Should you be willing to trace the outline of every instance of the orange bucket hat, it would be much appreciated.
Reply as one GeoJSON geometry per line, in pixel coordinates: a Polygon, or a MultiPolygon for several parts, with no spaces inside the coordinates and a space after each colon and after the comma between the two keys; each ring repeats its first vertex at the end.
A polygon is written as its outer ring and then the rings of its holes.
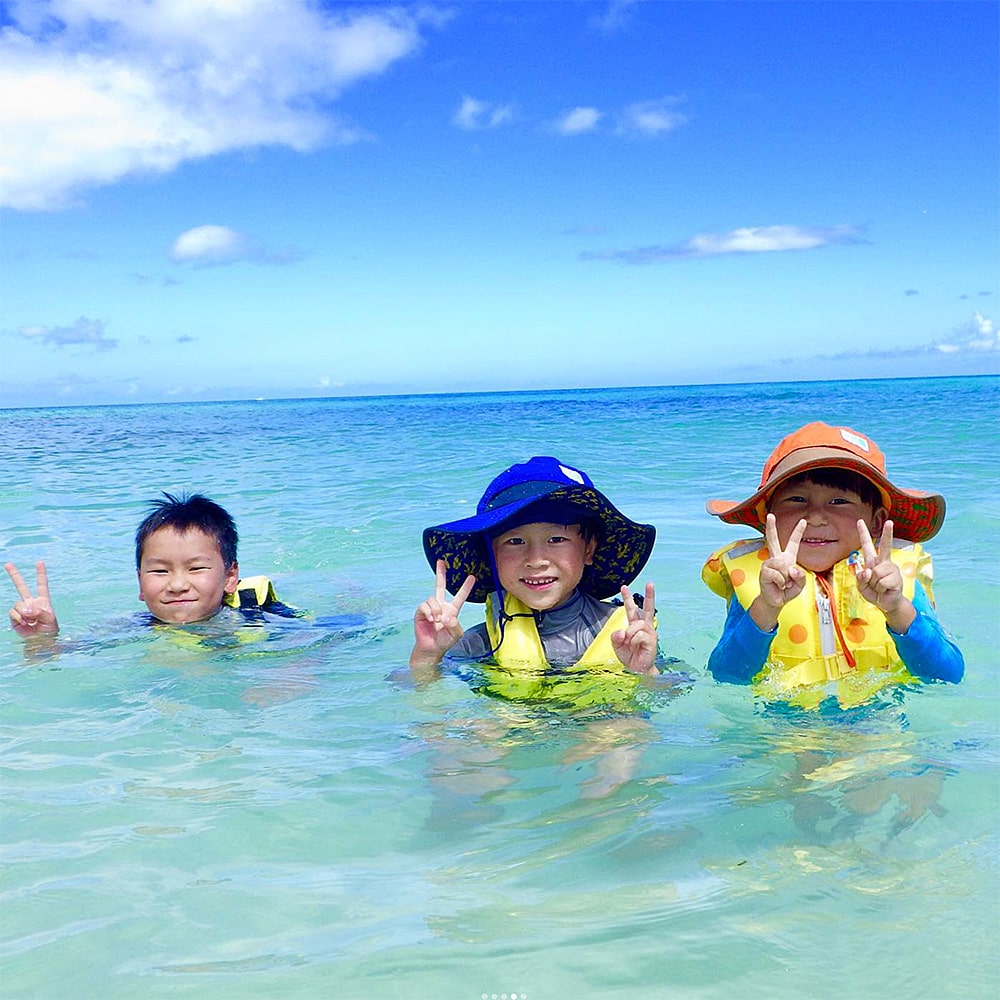
{"type": "Polygon", "coordinates": [[[931,538],[941,529],[945,515],[945,502],[943,496],[922,491],[899,489],[886,476],[884,454],[871,439],[847,427],[834,427],[821,422],[813,422],[786,436],[772,453],[764,466],[758,490],[744,502],[710,500],[706,505],[707,512],[728,523],[748,525],[764,533],[767,503],[775,488],[790,478],[815,468],[841,468],[857,472],[872,482],[880,492],[889,517],[894,521],[894,536],[919,543],[931,538]]]}

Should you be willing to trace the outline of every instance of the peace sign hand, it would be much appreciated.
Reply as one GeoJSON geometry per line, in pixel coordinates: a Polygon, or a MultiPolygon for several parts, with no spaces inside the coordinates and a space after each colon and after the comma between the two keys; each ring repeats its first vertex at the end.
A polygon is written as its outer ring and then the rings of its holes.
{"type": "Polygon", "coordinates": [[[21,637],[28,638],[43,635],[54,635],[58,633],[59,627],[50,599],[46,567],[42,560],[36,563],[36,578],[37,596],[33,595],[21,574],[13,563],[5,563],[4,567],[18,592],[21,599],[9,610],[9,617],[12,627],[21,637]]]}
{"type": "Polygon", "coordinates": [[[805,581],[805,573],[797,563],[799,547],[807,525],[806,519],[800,519],[791,533],[786,546],[782,549],[778,538],[775,515],[769,513],[766,518],[765,533],[769,558],[763,562],[760,572],[760,595],[770,607],[779,610],[802,591],[805,581]]]}
{"type": "Polygon", "coordinates": [[[891,627],[895,628],[893,621],[900,611],[905,611],[910,603],[903,593],[903,581],[900,569],[891,559],[894,526],[892,520],[886,520],[881,533],[877,550],[865,520],[859,519],[857,523],[860,546],[863,557],[863,564],[855,570],[859,593],[864,599],[880,608],[889,620],[891,627]]]}
{"type": "Polygon", "coordinates": [[[641,610],[637,605],[627,586],[621,586],[621,595],[625,606],[628,623],[626,628],[612,633],[611,640],[617,657],[628,670],[641,674],[659,674],[655,663],[657,652],[657,636],[655,620],[655,586],[647,581],[641,610]]]}
{"type": "Polygon", "coordinates": [[[443,559],[436,562],[435,594],[417,607],[414,617],[415,644],[410,659],[410,666],[433,666],[439,663],[447,651],[459,641],[465,632],[458,620],[459,613],[475,584],[476,577],[468,575],[453,599],[447,593],[447,568],[443,559]]]}

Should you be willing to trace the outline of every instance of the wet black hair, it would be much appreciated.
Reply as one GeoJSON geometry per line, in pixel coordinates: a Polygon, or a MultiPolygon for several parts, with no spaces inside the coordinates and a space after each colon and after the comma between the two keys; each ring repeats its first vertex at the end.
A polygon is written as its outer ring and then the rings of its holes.
{"type": "Polygon", "coordinates": [[[863,502],[871,507],[873,513],[886,504],[877,486],[862,474],[852,470],[835,467],[818,467],[792,477],[782,483],[782,488],[797,485],[807,481],[816,485],[838,490],[848,490],[858,495],[863,502]]]}
{"type": "Polygon", "coordinates": [[[138,526],[135,537],[135,550],[136,568],[140,568],[144,544],[150,535],[161,528],[170,527],[181,534],[194,529],[202,532],[214,539],[218,545],[224,565],[227,570],[237,563],[238,534],[233,518],[223,507],[201,494],[183,495],[179,498],[164,492],[164,499],[149,500],[151,511],[138,526]]]}

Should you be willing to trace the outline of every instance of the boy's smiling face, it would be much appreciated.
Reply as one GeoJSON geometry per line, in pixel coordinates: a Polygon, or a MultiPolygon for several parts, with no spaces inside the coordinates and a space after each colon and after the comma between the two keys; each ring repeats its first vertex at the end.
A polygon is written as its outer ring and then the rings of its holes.
{"type": "Polygon", "coordinates": [[[767,509],[775,515],[778,538],[783,549],[799,520],[805,519],[807,525],[799,547],[797,561],[800,566],[815,573],[824,573],[860,547],[857,522],[864,519],[872,536],[877,538],[885,520],[884,508],[875,509],[852,490],[820,485],[806,478],[781,485],[772,493],[767,509]]]}
{"type": "Polygon", "coordinates": [[[215,614],[221,606],[225,595],[235,592],[239,577],[237,564],[227,568],[224,564],[218,544],[213,537],[198,529],[191,529],[182,533],[171,527],[163,527],[151,533],[144,543],[138,572],[139,597],[157,620],[173,624],[185,624],[203,620],[215,614]]]}
{"type": "Polygon", "coordinates": [[[585,567],[592,563],[597,539],[584,539],[580,525],[563,525],[545,522],[537,522],[519,526],[495,537],[492,541],[496,569],[501,587],[532,609],[538,611],[548,611],[560,606],[570,598],[582,578],[585,567]]]}

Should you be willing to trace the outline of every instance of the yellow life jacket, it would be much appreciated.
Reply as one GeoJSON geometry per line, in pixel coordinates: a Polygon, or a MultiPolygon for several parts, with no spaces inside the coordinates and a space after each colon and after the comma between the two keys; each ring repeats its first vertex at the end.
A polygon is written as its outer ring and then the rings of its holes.
{"type": "Polygon", "coordinates": [[[494,595],[487,597],[486,625],[495,661],[482,664],[485,682],[481,689],[489,694],[509,700],[557,703],[566,708],[579,709],[601,706],[624,707],[632,703],[632,696],[640,683],[640,676],[627,670],[615,654],[611,633],[628,627],[627,613],[624,606],[615,609],[579,660],[571,666],[553,670],[547,662],[532,610],[516,598],[506,593],[504,601],[505,622],[501,633],[494,595]]]}
{"type": "Polygon", "coordinates": [[[263,609],[269,604],[279,603],[272,582],[268,577],[260,575],[239,579],[235,592],[224,595],[224,604],[239,609],[263,609]]]}
{"type": "MultiPolygon", "coordinates": [[[[777,631],[764,667],[753,679],[754,692],[770,701],[780,700],[812,710],[832,692],[843,708],[860,705],[889,684],[920,683],[904,667],[888,632],[883,612],[860,595],[852,568],[845,559],[834,566],[828,581],[807,570],[803,591],[780,610],[777,631]]],[[[711,590],[728,601],[734,598],[747,610],[760,593],[759,566],[770,556],[763,539],[734,543],[712,554],[702,569],[702,578],[711,590]]],[[[933,604],[933,569],[930,555],[917,543],[895,542],[891,557],[902,573],[904,596],[913,601],[916,580],[920,581],[933,604]]]]}

